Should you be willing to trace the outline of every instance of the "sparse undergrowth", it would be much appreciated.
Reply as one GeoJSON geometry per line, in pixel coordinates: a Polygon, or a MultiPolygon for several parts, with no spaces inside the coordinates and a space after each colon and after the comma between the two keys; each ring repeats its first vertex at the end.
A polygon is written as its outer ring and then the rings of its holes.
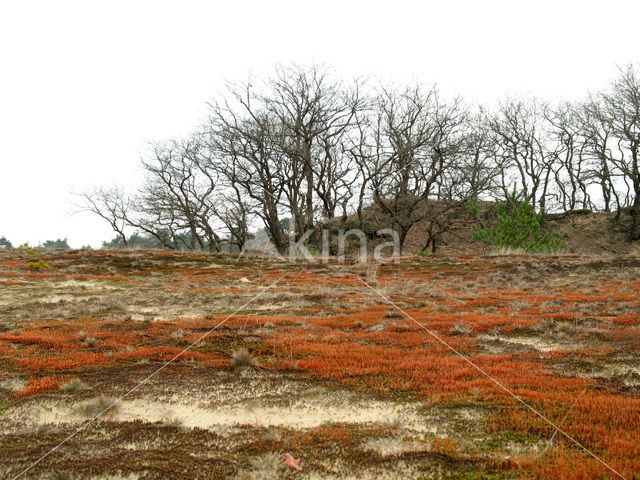
{"type": "Polygon", "coordinates": [[[62,479],[63,466],[71,461],[78,476],[139,476],[149,478],[372,478],[382,471],[390,478],[535,478],[568,479],[612,478],[611,472],[562,437],[541,421],[413,322],[404,317],[358,280],[363,276],[402,309],[501,382],[630,479],[640,467],[637,433],[640,429],[639,396],[640,260],[630,257],[580,257],[575,255],[507,256],[413,259],[371,267],[332,264],[301,266],[278,262],[220,256],[158,252],[55,252],[42,259],[52,267],[38,272],[26,266],[27,251],[0,252],[0,471],[14,475],[75,430],[81,421],[95,417],[169,360],[173,362],[105,415],[106,420],[82,433],[34,468],[34,473],[62,479]],[[399,416],[384,424],[363,414],[384,408],[409,409],[415,417],[399,416]],[[228,320],[230,314],[283,274],[284,280],[228,320]],[[284,452],[302,459],[300,474],[282,464],[284,452]],[[245,397],[223,396],[242,387],[245,397]],[[203,334],[219,323],[220,327],[201,340],[203,334]],[[224,424],[237,417],[239,425],[224,424]]]}

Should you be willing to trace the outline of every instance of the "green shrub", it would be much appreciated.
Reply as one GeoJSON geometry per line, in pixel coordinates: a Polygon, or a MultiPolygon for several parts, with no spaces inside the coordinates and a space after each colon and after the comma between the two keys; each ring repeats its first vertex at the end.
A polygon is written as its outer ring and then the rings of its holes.
{"type": "Polygon", "coordinates": [[[507,202],[497,204],[495,208],[497,219],[495,223],[485,228],[476,228],[473,233],[473,238],[486,244],[499,247],[508,247],[522,250],[527,253],[554,252],[564,248],[564,241],[556,232],[544,234],[540,233],[542,214],[536,212],[534,207],[527,202],[521,200],[521,195],[514,192],[508,197],[507,202]]]}
{"type": "Polygon", "coordinates": [[[37,253],[37,251],[31,247],[30,247],[28,243],[25,243],[19,246],[19,248],[24,252],[30,255],[36,255],[37,253]]]}
{"type": "Polygon", "coordinates": [[[30,268],[36,270],[46,269],[51,268],[49,264],[40,259],[36,262],[28,262],[29,269],[30,268]]]}

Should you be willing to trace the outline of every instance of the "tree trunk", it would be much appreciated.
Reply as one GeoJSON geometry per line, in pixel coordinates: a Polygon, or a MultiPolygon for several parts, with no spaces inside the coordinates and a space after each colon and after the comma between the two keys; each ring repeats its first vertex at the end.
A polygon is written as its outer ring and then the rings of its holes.
{"type": "Polygon", "coordinates": [[[396,222],[394,228],[398,233],[399,235],[399,245],[400,253],[403,253],[404,248],[404,244],[408,233],[411,227],[409,226],[408,228],[399,224],[396,222]]]}
{"type": "Polygon", "coordinates": [[[630,233],[630,240],[640,240],[640,196],[636,195],[633,205],[631,209],[632,223],[630,233]]]}

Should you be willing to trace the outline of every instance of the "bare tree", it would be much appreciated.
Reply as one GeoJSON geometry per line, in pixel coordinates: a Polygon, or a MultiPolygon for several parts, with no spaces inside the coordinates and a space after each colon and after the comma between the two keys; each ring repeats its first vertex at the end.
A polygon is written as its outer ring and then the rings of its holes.
{"type": "Polygon", "coordinates": [[[581,133],[587,154],[590,160],[590,164],[587,175],[599,186],[603,204],[602,210],[609,212],[614,208],[619,211],[621,207],[621,202],[615,187],[615,175],[610,159],[610,146],[613,137],[610,126],[604,120],[599,99],[592,96],[588,101],[583,104],[580,113],[581,133]]]}
{"type": "MultiPolygon", "coordinates": [[[[435,226],[452,203],[444,207],[443,200],[452,200],[453,189],[446,183],[455,177],[456,161],[463,147],[464,139],[463,127],[468,116],[467,110],[458,98],[448,103],[441,100],[435,88],[426,91],[417,86],[399,91],[384,88],[380,91],[370,137],[371,146],[366,158],[374,202],[390,218],[403,246],[410,228],[427,218],[435,226]]],[[[434,251],[436,247],[436,236],[429,235],[429,244],[434,251]]]]}
{"type": "Polygon", "coordinates": [[[232,174],[227,177],[221,176],[226,185],[222,188],[214,209],[217,217],[223,224],[229,233],[229,240],[231,245],[235,245],[239,251],[242,251],[248,241],[251,237],[250,228],[250,222],[258,206],[248,198],[244,193],[239,183],[231,181],[236,177],[232,174]]]}
{"type": "Polygon", "coordinates": [[[215,220],[214,196],[217,180],[216,173],[207,168],[209,162],[208,153],[196,135],[186,140],[152,144],[150,156],[141,162],[147,173],[145,184],[135,201],[136,213],[125,218],[129,224],[155,237],[167,248],[208,249],[215,252],[219,249],[219,236],[215,231],[213,224],[215,220]]]}
{"type": "Polygon", "coordinates": [[[538,101],[534,99],[528,101],[509,99],[501,104],[498,110],[489,117],[489,127],[493,134],[493,144],[496,150],[495,155],[496,160],[501,169],[502,182],[505,198],[509,197],[509,192],[514,188],[524,194],[524,200],[539,208],[541,212],[545,212],[550,177],[552,172],[551,165],[554,157],[547,152],[544,128],[542,124],[542,107],[538,101]]]}
{"type": "Polygon", "coordinates": [[[473,201],[475,205],[486,196],[492,194],[497,186],[495,180],[498,170],[492,156],[493,152],[489,144],[490,138],[480,115],[470,115],[465,109],[445,116],[451,118],[450,122],[457,126],[447,135],[448,151],[443,155],[451,159],[446,165],[438,182],[438,193],[436,198],[429,202],[425,215],[424,226],[427,239],[423,250],[435,253],[442,241],[444,234],[448,232],[468,214],[469,201],[473,201]]]}
{"type": "Polygon", "coordinates": [[[373,223],[393,225],[403,246],[410,229],[419,224],[427,236],[425,248],[435,252],[443,237],[464,213],[469,200],[509,198],[514,188],[540,212],[601,208],[621,212],[627,206],[632,216],[631,238],[640,239],[640,82],[632,66],[620,74],[607,91],[592,95],[585,103],[548,105],[537,100],[506,99],[495,112],[478,111],[475,115],[459,98],[444,102],[435,88],[380,88],[371,95],[363,95],[364,81],[344,82],[326,67],[277,67],[274,75],[256,83],[229,84],[226,93],[212,102],[205,130],[187,139],[153,144],[151,154],[142,161],[147,177],[137,195],[129,198],[120,189],[99,189],[82,195],[84,208],[102,216],[127,245],[126,229],[147,233],[167,248],[220,249],[222,231],[241,250],[248,240],[254,218],[263,222],[278,252],[285,253],[291,234],[298,238],[313,229],[320,217],[334,218],[334,224],[345,223],[350,210],[355,210],[361,229],[374,236],[376,230],[363,212],[367,201],[375,203],[373,223]],[[283,224],[284,218],[296,218],[290,232],[283,224]]]}
{"type": "Polygon", "coordinates": [[[236,185],[259,206],[256,213],[264,222],[277,249],[282,252],[286,249],[279,217],[283,214],[295,218],[295,231],[298,236],[313,228],[316,205],[321,206],[320,215],[333,218],[338,207],[342,208],[343,218],[352,194],[351,186],[357,173],[353,166],[353,160],[346,152],[347,139],[355,124],[355,116],[362,104],[357,84],[347,89],[341,81],[335,80],[327,70],[316,67],[308,69],[294,66],[278,68],[274,77],[257,86],[250,82],[239,85],[228,85],[229,99],[212,102],[208,128],[210,145],[217,158],[213,167],[226,176],[230,184],[236,185]]]}
{"type": "Polygon", "coordinates": [[[285,193],[289,208],[296,221],[296,231],[301,234],[313,228],[316,202],[322,206],[321,216],[334,218],[337,206],[347,203],[350,191],[346,186],[353,181],[352,159],[345,154],[347,138],[354,126],[356,114],[363,108],[364,103],[360,96],[360,83],[356,82],[352,85],[346,85],[340,80],[336,80],[329,69],[318,67],[305,68],[298,66],[277,68],[275,76],[267,81],[266,94],[261,97],[267,110],[278,123],[282,135],[278,138],[282,155],[287,163],[291,174],[287,179],[285,193]]]}
{"type": "Polygon", "coordinates": [[[124,246],[128,247],[128,239],[124,229],[128,226],[127,217],[132,208],[132,202],[130,198],[123,189],[114,186],[109,188],[101,187],[79,194],[82,203],[81,210],[88,211],[97,215],[109,223],[114,232],[121,238],[124,246]]]}
{"type": "MultiPolygon", "coordinates": [[[[353,162],[357,169],[357,173],[354,178],[354,181],[347,185],[351,198],[356,198],[355,205],[360,230],[365,231],[365,222],[363,212],[368,191],[373,173],[371,169],[375,167],[376,149],[380,144],[375,135],[376,130],[375,125],[373,111],[368,108],[365,110],[357,113],[354,119],[355,127],[345,146],[345,152],[353,162]],[[354,190],[358,192],[356,196],[354,190]]],[[[379,121],[380,117],[378,116],[375,121],[379,121]]]]}
{"type": "Polygon", "coordinates": [[[619,180],[614,186],[618,206],[631,206],[632,224],[630,234],[631,239],[636,240],[640,238],[640,80],[633,66],[628,66],[626,70],[621,70],[618,78],[613,82],[608,91],[600,94],[589,104],[589,111],[593,120],[599,127],[601,141],[597,145],[599,154],[609,170],[610,176],[617,175],[619,180]]]}
{"type": "Polygon", "coordinates": [[[579,107],[568,102],[563,102],[553,107],[545,106],[543,113],[548,129],[549,152],[554,180],[557,191],[558,203],[563,212],[572,211],[578,209],[592,209],[593,205],[588,191],[588,187],[592,180],[589,170],[587,146],[583,135],[579,107]]]}
{"type": "Polygon", "coordinates": [[[281,130],[274,120],[259,102],[254,102],[251,84],[247,84],[240,87],[229,85],[230,99],[210,103],[210,114],[207,126],[208,145],[212,153],[209,168],[216,171],[226,179],[227,184],[236,188],[242,197],[246,197],[257,206],[254,212],[264,223],[277,250],[282,254],[287,248],[280,219],[281,211],[281,203],[285,188],[285,180],[291,173],[281,153],[277,139],[281,130]]]}

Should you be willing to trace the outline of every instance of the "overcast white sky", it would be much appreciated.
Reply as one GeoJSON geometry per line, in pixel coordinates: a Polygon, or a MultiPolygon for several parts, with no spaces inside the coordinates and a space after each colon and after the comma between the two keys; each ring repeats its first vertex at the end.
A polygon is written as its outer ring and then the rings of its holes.
{"type": "Polygon", "coordinates": [[[113,236],[108,227],[87,213],[74,214],[72,193],[97,184],[116,184],[132,187],[140,180],[139,159],[146,142],[187,133],[198,125],[206,110],[204,102],[220,90],[225,79],[240,80],[250,74],[269,72],[276,63],[327,63],[343,74],[374,74],[384,79],[437,82],[445,92],[457,92],[477,101],[492,102],[507,94],[532,93],[545,97],[579,98],[589,90],[601,88],[616,74],[616,66],[640,61],[638,29],[640,1],[503,1],[369,1],[173,1],[0,1],[0,232],[15,244],[67,237],[72,247],[90,244],[96,247],[113,236]]]}

